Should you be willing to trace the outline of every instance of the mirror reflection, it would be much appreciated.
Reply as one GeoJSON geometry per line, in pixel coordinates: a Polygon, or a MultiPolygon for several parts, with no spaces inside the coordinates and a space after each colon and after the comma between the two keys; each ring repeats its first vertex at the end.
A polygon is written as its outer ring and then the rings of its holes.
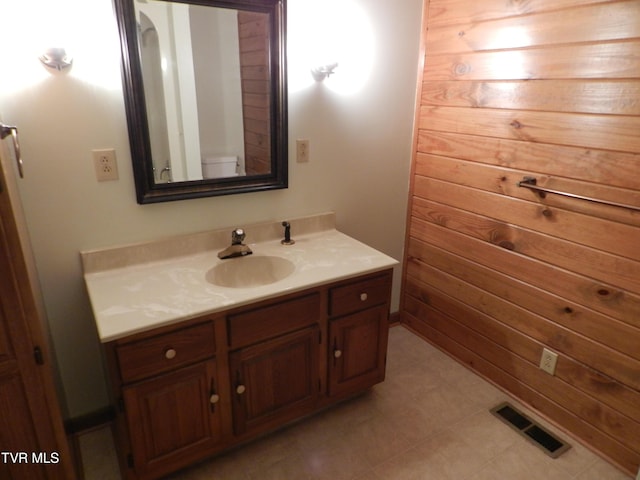
{"type": "Polygon", "coordinates": [[[284,0],[196,0],[192,2],[155,0],[115,0],[121,35],[123,40],[125,95],[136,186],[139,203],[287,187],[285,72],[284,61],[284,0]]]}
{"type": "Polygon", "coordinates": [[[140,34],[139,41],[155,183],[223,177],[270,172],[269,151],[268,42],[268,14],[166,2],[153,1],[135,4],[140,34]]]}

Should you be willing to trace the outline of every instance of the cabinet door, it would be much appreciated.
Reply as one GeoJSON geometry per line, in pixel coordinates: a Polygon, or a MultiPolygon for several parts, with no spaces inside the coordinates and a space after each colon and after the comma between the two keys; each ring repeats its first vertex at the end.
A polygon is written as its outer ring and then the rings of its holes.
{"type": "Polygon", "coordinates": [[[291,419],[301,416],[314,408],[319,394],[319,327],[314,326],[239,350],[230,354],[230,361],[233,401],[234,430],[237,435],[250,431],[271,428],[291,419]]]}
{"type": "Polygon", "coordinates": [[[141,476],[156,476],[189,464],[205,455],[209,449],[219,442],[221,435],[218,388],[215,372],[215,360],[209,360],[123,388],[125,410],[131,439],[133,462],[136,473],[141,476]]]}
{"type": "Polygon", "coordinates": [[[388,312],[386,304],[364,310],[360,312],[330,321],[329,366],[329,395],[336,395],[356,392],[371,386],[383,380],[385,375],[386,352],[388,335],[388,312]]]}

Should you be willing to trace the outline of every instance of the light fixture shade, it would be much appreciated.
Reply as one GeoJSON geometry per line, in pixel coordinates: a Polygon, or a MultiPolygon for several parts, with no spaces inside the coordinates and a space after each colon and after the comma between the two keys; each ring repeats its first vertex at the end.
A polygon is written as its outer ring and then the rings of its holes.
{"type": "Polygon", "coordinates": [[[59,71],[61,71],[68,68],[72,66],[73,61],[72,57],[67,54],[65,48],[53,47],[55,48],[48,48],[39,58],[42,63],[47,67],[59,71]]]}

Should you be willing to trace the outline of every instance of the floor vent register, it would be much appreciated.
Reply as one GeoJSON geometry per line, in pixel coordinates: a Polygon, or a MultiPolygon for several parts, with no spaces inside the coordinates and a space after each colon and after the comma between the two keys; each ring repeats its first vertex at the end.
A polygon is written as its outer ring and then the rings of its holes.
{"type": "Polygon", "coordinates": [[[504,402],[489,411],[498,418],[526,438],[552,458],[556,458],[569,449],[571,446],[520,412],[507,402],[504,402]]]}

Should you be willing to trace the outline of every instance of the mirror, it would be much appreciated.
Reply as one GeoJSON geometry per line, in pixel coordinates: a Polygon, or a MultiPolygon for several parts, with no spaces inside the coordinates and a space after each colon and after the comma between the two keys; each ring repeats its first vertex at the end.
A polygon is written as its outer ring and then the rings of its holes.
{"type": "Polygon", "coordinates": [[[288,183],[285,15],[285,0],[114,0],[123,57],[123,85],[137,200],[140,204],[286,188],[288,183]]]}

